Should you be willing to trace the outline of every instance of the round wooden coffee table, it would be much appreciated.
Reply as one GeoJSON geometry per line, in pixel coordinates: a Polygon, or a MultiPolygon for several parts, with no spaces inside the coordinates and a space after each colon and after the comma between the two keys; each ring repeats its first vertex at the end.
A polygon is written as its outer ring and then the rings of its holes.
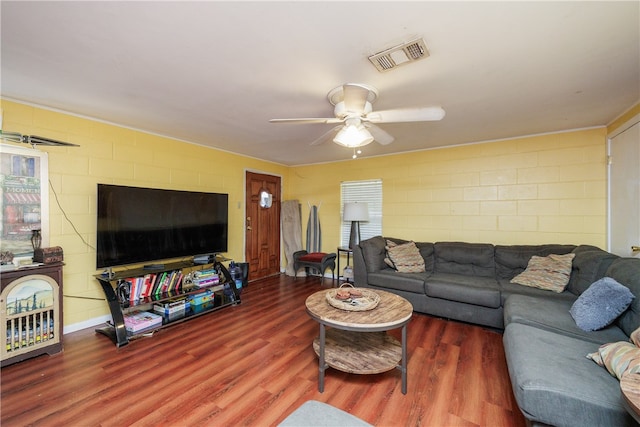
{"type": "Polygon", "coordinates": [[[623,398],[623,404],[627,410],[632,416],[636,422],[640,423],[640,372],[623,376],[620,382],[620,386],[623,398]]]}
{"type": "Polygon", "coordinates": [[[413,306],[405,299],[390,292],[375,290],[380,297],[380,301],[374,309],[366,311],[349,311],[335,308],[326,301],[326,293],[332,290],[321,290],[306,298],[306,309],[311,318],[320,323],[320,333],[313,343],[314,350],[319,358],[319,391],[324,392],[324,373],[328,366],[344,372],[360,374],[371,374],[385,372],[395,368],[401,369],[402,377],[402,393],[407,394],[407,325],[413,315],[413,306]],[[385,333],[386,331],[402,327],[402,343],[385,333]],[[331,328],[326,331],[326,325],[331,328]]]}

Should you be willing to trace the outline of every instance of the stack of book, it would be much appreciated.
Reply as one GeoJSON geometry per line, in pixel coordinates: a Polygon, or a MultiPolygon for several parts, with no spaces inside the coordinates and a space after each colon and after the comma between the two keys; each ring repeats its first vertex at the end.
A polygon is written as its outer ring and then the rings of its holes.
{"type": "Polygon", "coordinates": [[[175,300],[171,300],[167,302],[154,304],[153,308],[155,313],[159,314],[163,316],[166,322],[172,321],[178,319],[185,317],[186,312],[187,302],[186,298],[180,298],[175,300]]]}
{"type": "Polygon", "coordinates": [[[154,329],[161,326],[163,317],[153,313],[145,311],[135,311],[124,314],[125,329],[129,335],[136,334],[154,329]]]}
{"type": "Polygon", "coordinates": [[[215,285],[219,284],[219,277],[215,269],[209,269],[205,270],[201,270],[193,272],[193,276],[192,281],[194,285],[199,288],[209,287],[215,285]]]}

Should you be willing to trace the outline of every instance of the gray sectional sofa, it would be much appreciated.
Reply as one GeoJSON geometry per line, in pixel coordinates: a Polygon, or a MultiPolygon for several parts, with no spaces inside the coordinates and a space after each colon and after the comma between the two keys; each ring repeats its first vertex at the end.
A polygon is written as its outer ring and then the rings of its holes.
{"type": "Polygon", "coordinates": [[[583,245],[498,245],[457,242],[415,243],[425,263],[425,271],[420,273],[399,273],[384,262],[386,239],[401,245],[405,240],[377,236],[363,241],[353,249],[355,286],[391,291],[404,297],[412,303],[416,312],[502,329],[507,363],[516,401],[528,422],[533,425],[578,426],[624,426],[637,424],[624,407],[618,380],[585,356],[606,342],[629,341],[630,334],[640,326],[640,298],[635,298],[629,307],[610,325],[597,331],[585,332],[577,326],[569,311],[573,304],[592,283],[604,277],[611,277],[631,290],[634,296],[640,296],[640,258],[622,258],[593,246],[583,245]],[[511,279],[525,270],[531,257],[575,253],[567,289],[560,293],[510,283],[511,279]]]}

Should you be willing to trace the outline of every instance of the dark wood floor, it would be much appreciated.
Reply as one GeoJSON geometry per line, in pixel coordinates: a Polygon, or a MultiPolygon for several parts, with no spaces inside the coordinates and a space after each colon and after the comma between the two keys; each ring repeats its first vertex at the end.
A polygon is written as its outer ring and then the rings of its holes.
{"type": "MultiPolygon", "coordinates": [[[[408,394],[401,394],[400,370],[374,375],[354,375],[328,369],[324,394],[317,391],[318,361],[310,343],[318,332],[318,324],[309,318],[304,309],[304,301],[311,293],[331,285],[330,279],[321,284],[319,278],[276,277],[250,283],[243,293],[243,303],[161,330],[152,337],[139,339],[119,349],[106,337],[87,330],[64,335],[64,353],[53,356],[42,356],[3,368],[1,372],[1,426],[43,425],[78,426],[166,425],[171,426],[264,426],[275,425],[306,400],[315,399],[345,410],[376,426],[524,426],[524,419],[515,404],[508,377],[500,333],[471,325],[415,314],[408,328],[408,394]]],[[[399,330],[390,332],[399,339],[399,330]]]]}

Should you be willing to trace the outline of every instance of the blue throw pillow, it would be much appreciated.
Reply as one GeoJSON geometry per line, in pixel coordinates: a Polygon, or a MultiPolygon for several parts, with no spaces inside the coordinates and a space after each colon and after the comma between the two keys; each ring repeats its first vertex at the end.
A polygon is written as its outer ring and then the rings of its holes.
{"type": "Polygon", "coordinates": [[[612,278],[608,277],[604,277],[590,285],[588,289],[575,301],[570,310],[570,313],[579,328],[585,331],[593,331],[601,329],[613,322],[616,318],[628,308],[635,296],[628,288],[622,285],[612,278]]]}

